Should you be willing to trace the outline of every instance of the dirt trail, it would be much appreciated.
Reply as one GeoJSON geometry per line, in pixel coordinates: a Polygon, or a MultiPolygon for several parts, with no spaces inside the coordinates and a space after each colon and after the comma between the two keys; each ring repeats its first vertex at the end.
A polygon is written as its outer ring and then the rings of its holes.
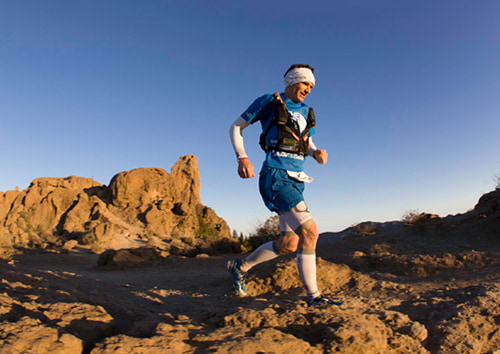
{"type": "Polygon", "coordinates": [[[461,233],[455,227],[449,237],[432,229],[423,233],[406,230],[321,244],[318,248],[318,283],[324,293],[344,302],[345,307],[310,308],[306,305],[293,254],[252,269],[247,282],[249,297],[241,298],[233,295],[230,278],[225,267],[227,260],[243,256],[239,254],[195,258],[169,257],[154,264],[119,270],[105,270],[97,265],[98,256],[83,247],[69,253],[35,253],[18,256],[0,266],[0,349],[6,353],[181,353],[331,353],[492,353],[497,354],[500,347],[500,248],[494,231],[474,244],[467,238],[470,228],[461,233]]]}
{"type": "MultiPolygon", "coordinates": [[[[27,255],[18,257],[15,266],[17,272],[34,276],[40,276],[51,281],[52,286],[58,286],[62,289],[72,288],[85,293],[90,289],[95,294],[99,294],[124,303],[130,303],[130,308],[143,314],[156,314],[169,313],[175,315],[181,314],[192,317],[200,316],[200,309],[209,308],[215,303],[221,304],[225,302],[233,304],[231,286],[228,272],[225,268],[226,260],[240,255],[204,258],[176,258],[154,266],[147,266],[123,270],[108,271],[99,269],[97,263],[98,255],[92,254],[83,248],[70,254],[50,254],[27,255]]],[[[238,301],[243,299],[234,298],[238,301]]]]}

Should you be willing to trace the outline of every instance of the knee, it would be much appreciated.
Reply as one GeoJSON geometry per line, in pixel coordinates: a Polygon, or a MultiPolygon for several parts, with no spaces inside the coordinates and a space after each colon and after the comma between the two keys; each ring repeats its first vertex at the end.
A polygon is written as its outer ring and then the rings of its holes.
{"type": "Polygon", "coordinates": [[[317,229],[316,223],[312,223],[312,224],[302,230],[301,235],[303,239],[303,245],[307,248],[315,248],[317,241],[319,237],[319,233],[317,229]]]}
{"type": "Polygon", "coordinates": [[[285,240],[287,241],[281,240],[277,240],[276,245],[276,251],[280,254],[284,255],[285,254],[292,253],[296,251],[298,247],[299,240],[297,239],[293,239],[291,240],[285,240]]]}
{"type": "Polygon", "coordinates": [[[311,241],[315,241],[319,238],[319,234],[316,227],[311,227],[304,230],[303,231],[304,238],[311,241]]]}
{"type": "Polygon", "coordinates": [[[285,254],[292,253],[296,251],[298,247],[298,245],[293,245],[295,246],[289,245],[285,246],[287,247],[281,247],[279,250],[279,254],[283,255],[285,254]]]}

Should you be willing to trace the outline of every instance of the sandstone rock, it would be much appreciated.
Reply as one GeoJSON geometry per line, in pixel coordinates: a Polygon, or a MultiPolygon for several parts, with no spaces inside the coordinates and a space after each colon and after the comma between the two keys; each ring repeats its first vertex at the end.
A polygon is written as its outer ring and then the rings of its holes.
{"type": "Polygon", "coordinates": [[[156,336],[141,339],[124,335],[119,335],[105,339],[102,343],[98,343],[95,348],[91,352],[91,354],[126,353],[162,354],[169,353],[190,353],[196,350],[183,341],[173,337],[156,336]]]}
{"type": "Polygon", "coordinates": [[[114,320],[112,316],[108,314],[104,308],[100,306],[96,306],[89,304],[76,302],[74,303],[63,303],[60,302],[51,304],[44,309],[43,314],[47,319],[54,322],[56,326],[62,328],[71,333],[76,334],[81,338],[88,342],[95,342],[111,335],[114,327],[114,320]]]}
{"type": "Polygon", "coordinates": [[[74,240],[70,240],[66,242],[65,242],[63,246],[63,249],[66,251],[70,251],[74,249],[78,244],[78,241],[74,240]]]}
{"type": "Polygon", "coordinates": [[[12,203],[15,199],[19,193],[19,191],[8,191],[4,193],[0,191],[0,220],[3,220],[6,216],[9,211],[12,204],[12,203]]]}
{"type": "Polygon", "coordinates": [[[138,208],[142,213],[148,207],[159,203],[163,201],[172,201],[174,198],[174,182],[171,176],[164,170],[160,168],[139,168],[133,170],[119,173],[113,177],[110,183],[109,188],[111,195],[111,203],[115,206],[123,210],[138,208]]]}
{"type": "Polygon", "coordinates": [[[201,203],[200,198],[200,186],[201,188],[199,171],[197,168],[197,157],[191,155],[181,157],[179,161],[176,162],[172,169],[171,173],[175,186],[177,187],[175,191],[176,196],[176,200],[192,205],[196,205],[201,203]]]}
{"type": "Polygon", "coordinates": [[[144,248],[114,250],[108,250],[101,254],[98,259],[98,266],[107,268],[108,269],[123,269],[137,266],[138,265],[143,265],[152,264],[161,260],[162,258],[155,249],[143,247],[144,248]]]}
{"type": "Polygon", "coordinates": [[[43,353],[66,354],[81,354],[83,348],[82,341],[78,338],[70,334],[65,333],[60,336],[57,329],[48,327],[40,322],[40,320],[27,317],[23,317],[16,322],[4,323],[0,328],[0,347],[3,353],[43,353]]]}
{"type": "Polygon", "coordinates": [[[260,353],[293,354],[319,354],[323,352],[315,348],[305,341],[288,334],[286,334],[276,329],[270,328],[265,328],[257,332],[254,337],[249,337],[239,338],[221,343],[218,343],[207,350],[208,352],[227,353],[260,353]]]}
{"type": "Polygon", "coordinates": [[[428,336],[428,332],[425,326],[418,322],[413,322],[409,330],[409,335],[420,342],[424,342],[427,338],[428,336]]]}
{"type": "MultiPolygon", "coordinates": [[[[71,176],[66,178],[39,178],[34,180],[26,190],[18,193],[8,208],[9,210],[0,226],[0,233],[9,235],[15,246],[24,247],[29,247],[47,242],[56,244],[62,241],[57,236],[60,232],[60,223],[66,212],[74,206],[82,197],[86,196],[85,192],[102,185],[88,178],[71,176]]],[[[8,200],[4,198],[4,202],[8,203],[8,200]]]]}
{"type": "MultiPolygon", "coordinates": [[[[1,255],[10,254],[6,250],[12,247],[20,247],[24,248],[62,246],[69,240],[76,240],[82,244],[91,245],[94,250],[130,248],[138,247],[150,238],[155,240],[154,244],[160,247],[168,247],[160,241],[175,238],[193,239],[202,236],[205,243],[218,242],[222,239],[232,241],[230,230],[226,222],[211,209],[200,203],[200,179],[196,156],[190,155],[181,157],[172,168],[171,174],[160,168],[140,168],[119,173],[113,177],[108,187],[88,178],[71,176],[66,178],[38,178],[24,191],[10,191],[0,194],[0,217],[1,255]]],[[[189,247],[178,247],[180,253],[197,253],[196,242],[191,242],[189,247]]]]}

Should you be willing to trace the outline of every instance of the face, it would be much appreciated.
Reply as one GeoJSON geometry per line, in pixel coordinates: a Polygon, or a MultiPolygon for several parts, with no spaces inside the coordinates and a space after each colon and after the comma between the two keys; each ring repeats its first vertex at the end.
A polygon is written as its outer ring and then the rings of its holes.
{"type": "Polygon", "coordinates": [[[311,90],[314,86],[312,83],[308,82],[300,82],[286,88],[285,90],[285,94],[288,98],[297,103],[302,102],[311,91],[311,90]]]}

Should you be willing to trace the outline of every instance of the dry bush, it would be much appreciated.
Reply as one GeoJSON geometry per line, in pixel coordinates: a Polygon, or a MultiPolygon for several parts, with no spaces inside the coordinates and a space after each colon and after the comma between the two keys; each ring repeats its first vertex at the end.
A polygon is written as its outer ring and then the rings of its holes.
{"type": "Polygon", "coordinates": [[[493,178],[495,185],[495,190],[499,190],[500,188],[500,173],[497,173],[493,178]]]}
{"type": "Polygon", "coordinates": [[[278,239],[280,235],[279,218],[276,214],[275,216],[269,217],[265,222],[258,226],[255,232],[251,234],[246,238],[240,236],[239,240],[245,252],[251,251],[255,249],[262,244],[271,241],[278,239]]]}
{"type": "Polygon", "coordinates": [[[402,221],[407,225],[411,225],[413,224],[421,218],[424,213],[422,213],[418,210],[417,209],[413,209],[405,212],[401,218],[401,222],[402,221]]]}

